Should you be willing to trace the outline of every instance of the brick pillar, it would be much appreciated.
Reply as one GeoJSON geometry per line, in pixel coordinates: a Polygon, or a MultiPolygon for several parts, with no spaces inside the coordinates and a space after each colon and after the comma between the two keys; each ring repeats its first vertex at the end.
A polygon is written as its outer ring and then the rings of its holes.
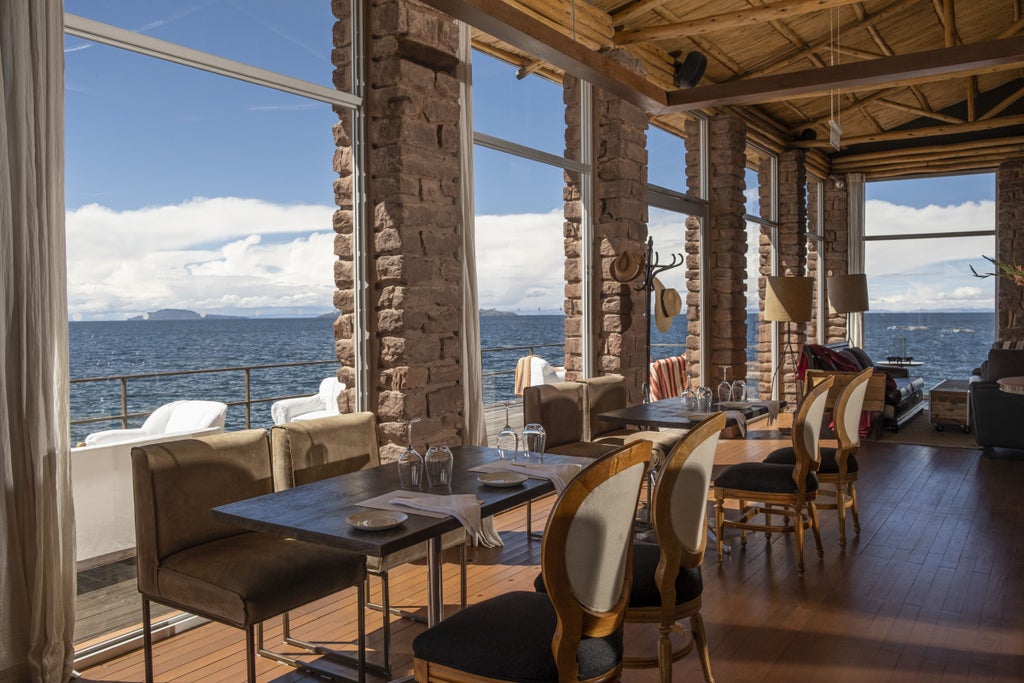
{"type": "MultiPolygon", "coordinates": [[[[1024,264],[1024,232],[1020,227],[1024,222],[1024,159],[1015,159],[1001,163],[997,171],[996,196],[997,200],[996,233],[996,249],[995,258],[1000,261],[1015,264],[1024,264]]],[[[1024,341],[1024,287],[1000,277],[996,284],[996,340],[1024,341]]]]}
{"type": "MultiPolygon", "coordinates": [[[[746,124],[741,120],[726,116],[715,116],[709,120],[709,165],[710,193],[708,211],[708,243],[702,246],[707,252],[710,271],[702,280],[707,290],[705,311],[698,308],[701,285],[699,240],[695,248],[696,231],[689,227],[697,221],[687,221],[687,310],[689,329],[687,353],[687,366],[696,372],[701,372],[699,352],[702,345],[709,345],[711,367],[702,372],[704,385],[716,385],[719,380],[717,367],[727,365],[732,368],[731,378],[746,378],[746,295],[745,291],[747,234],[744,213],[746,124]]],[[[692,183],[690,155],[688,151],[688,183],[692,183]]]]}
{"type": "MultiPolygon", "coordinates": [[[[406,438],[400,420],[421,418],[414,435],[415,444],[438,443],[461,444],[464,430],[461,355],[461,232],[459,145],[459,87],[456,77],[458,30],[454,19],[410,0],[372,0],[369,8],[371,29],[365,107],[367,118],[367,201],[371,214],[368,278],[370,408],[378,415],[385,461],[397,457],[406,438]]],[[[336,326],[342,380],[353,376],[351,302],[351,208],[341,196],[335,222],[338,235],[337,304],[342,313],[336,326]]],[[[344,188],[349,147],[349,114],[343,112],[337,130],[339,187],[344,188]]],[[[333,0],[334,10],[340,21],[334,36],[339,43],[347,41],[348,1],[333,0]]],[[[347,78],[349,51],[335,50],[337,78],[347,78]]]]}
{"type": "MultiPolygon", "coordinates": [[[[777,243],[779,266],[778,274],[784,276],[803,276],[807,274],[807,217],[805,152],[801,150],[787,150],[778,155],[778,238],[777,243]]],[[[798,323],[780,325],[780,352],[786,348],[787,340],[795,352],[797,362],[806,339],[806,325],[798,323]]],[[[779,372],[780,396],[795,406],[797,397],[795,369],[788,358],[784,358],[784,371],[779,372]]]]}
{"type": "MultiPolygon", "coordinates": [[[[596,374],[618,373],[626,377],[629,402],[639,402],[647,365],[644,325],[644,294],[633,289],[637,282],[621,284],[610,277],[610,263],[624,250],[644,251],[647,234],[647,204],[646,199],[647,165],[646,141],[647,115],[643,110],[615,96],[595,88],[593,92],[594,170],[594,220],[595,267],[592,290],[598,305],[594,313],[596,374]]],[[[582,369],[582,275],[580,265],[580,198],[578,177],[567,173],[565,194],[566,302],[566,367],[576,378],[582,369]]],[[[578,149],[579,99],[578,84],[568,75],[565,80],[567,156],[578,159],[578,149]]],[[[611,50],[606,55],[630,69],[641,71],[641,62],[624,50],[611,50]]]]}
{"type": "MultiPolygon", "coordinates": [[[[849,236],[848,190],[845,182],[838,184],[835,179],[828,179],[823,184],[823,248],[824,252],[823,271],[825,275],[843,275],[849,273],[849,236]]],[[[847,319],[845,314],[833,314],[828,316],[824,338],[826,343],[841,341],[848,338],[847,319]]]]}
{"type": "MultiPolygon", "coordinates": [[[[565,357],[566,377],[570,380],[582,379],[584,366],[583,357],[583,286],[582,247],[583,243],[582,214],[582,177],[578,172],[565,171],[563,175],[565,184],[563,191],[564,207],[564,220],[563,227],[565,258],[564,272],[565,280],[565,357]]],[[[580,80],[566,73],[563,77],[563,102],[565,106],[565,152],[567,158],[579,160],[581,156],[581,133],[580,80]]]]}
{"type": "MultiPolygon", "coordinates": [[[[685,301],[687,321],[686,356],[687,372],[697,373],[700,369],[701,328],[702,324],[701,307],[701,250],[700,219],[694,216],[688,216],[685,221],[685,231],[684,235],[686,288],[685,301]]],[[[683,125],[686,138],[685,168],[687,193],[693,196],[701,196],[701,166],[702,148],[701,125],[699,121],[688,118],[683,125]]]]}
{"type": "MultiPolygon", "coordinates": [[[[807,232],[810,237],[818,227],[818,197],[820,193],[820,183],[815,180],[808,179],[806,200],[807,216],[807,232]]],[[[826,274],[821,270],[820,245],[819,240],[808,237],[807,242],[807,262],[806,269],[809,276],[813,277],[824,285],[826,274]]],[[[813,303],[814,319],[806,326],[806,340],[811,343],[816,343],[818,336],[818,331],[822,321],[818,319],[819,303],[818,293],[819,289],[816,285],[813,291],[813,303]]]]}

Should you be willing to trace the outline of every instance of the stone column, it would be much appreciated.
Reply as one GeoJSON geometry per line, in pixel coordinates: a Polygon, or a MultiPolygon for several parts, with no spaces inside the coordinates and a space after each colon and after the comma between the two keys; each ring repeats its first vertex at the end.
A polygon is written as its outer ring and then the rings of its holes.
{"type": "MultiPolygon", "coordinates": [[[[849,273],[849,236],[848,192],[846,183],[830,178],[823,183],[823,245],[824,255],[822,272],[826,275],[843,275],[849,273]]],[[[848,338],[847,319],[845,314],[831,314],[827,319],[824,338],[826,343],[842,341],[848,338]]]]}
{"type": "MultiPolygon", "coordinates": [[[[732,368],[731,378],[746,378],[746,294],[745,289],[747,236],[745,219],[745,168],[746,126],[743,121],[727,116],[715,116],[709,120],[709,169],[708,243],[701,246],[695,221],[687,221],[687,302],[688,330],[687,367],[695,372],[702,372],[704,385],[718,384],[717,367],[727,365],[732,368]],[[708,349],[711,368],[700,368],[700,350],[705,344],[708,349]],[[706,249],[710,272],[701,277],[701,248],[706,249]],[[706,288],[706,308],[702,311],[699,305],[702,286],[706,288]]],[[[689,190],[694,191],[695,178],[688,170],[696,163],[688,147],[687,161],[689,190]]]]}
{"type": "MultiPolygon", "coordinates": [[[[411,0],[372,0],[370,4],[365,110],[367,121],[367,202],[371,214],[368,279],[370,408],[378,415],[382,439],[382,459],[394,459],[401,451],[406,436],[400,421],[419,417],[414,443],[462,443],[464,422],[461,358],[461,234],[459,143],[459,86],[455,72],[458,61],[458,27],[452,18],[411,0]]],[[[353,375],[351,303],[351,209],[341,197],[335,223],[338,234],[337,303],[342,313],[336,326],[343,379],[353,375]]],[[[337,130],[339,187],[345,187],[346,158],[350,153],[347,113],[343,113],[337,130]]],[[[335,35],[339,43],[347,41],[348,1],[334,0],[333,7],[340,20],[335,35]]],[[[340,49],[333,52],[340,78],[347,74],[349,51],[340,49]]]]}
{"type": "MultiPolygon", "coordinates": [[[[633,289],[637,282],[621,284],[610,277],[610,263],[624,250],[644,251],[647,234],[647,206],[646,199],[647,165],[646,141],[647,115],[643,110],[617,97],[595,88],[593,92],[594,170],[594,274],[592,292],[598,304],[594,313],[596,371],[599,375],[616,373],[625,375],[630,403],[641,401],[641,386],[647,377],[646,338],[644,331],[644,294],[633,289]]],[[[582,298],[584,285],[580,265],[581,232],[579,179],[573,174],[566,174],[565,208],[566,290],[566,368],[577,378],[582,370],[582,298]]],[[[578,158],[579,92],[574,78],[565,77],[567,156],[578,158]]],[[[638,72],[642,69],[641,62],[624,50],[611,50],[605,55],[638,72]]]]}
{"type": "MultiPolygon", "coordinates": [[[[1024,230],[1020,230],[1024,222],[1024,159],[1015,159],[1001,163],[997,171],[996,249],[995,258],[1000,261],[1017,265],[1024,264],[1024,230]]],[[[996,339],[1006,341],[1024,341],[1024,286],[1019,286],[1004,278],[999,278],[996,284],[996,339]]]]}
{"type": "MultiPolygon", "coordinates": [[[[777,240],[779,276],[803,276],[807,274],[807,217],[805,152],[801,150],[787,150],[778,155],[778,236],[777,240]]],[[[798,398],[795,369],[792,365],[791,360],[799,361],[799,356],[806,341],[806,325],[802,323],[780,324],[779,351],[786,349],[787,341],[796,354],[794,358],[780,358],[780,362],[785,362],[784,371],[779,372],[780,396],[795,406],[798,398]]]]}

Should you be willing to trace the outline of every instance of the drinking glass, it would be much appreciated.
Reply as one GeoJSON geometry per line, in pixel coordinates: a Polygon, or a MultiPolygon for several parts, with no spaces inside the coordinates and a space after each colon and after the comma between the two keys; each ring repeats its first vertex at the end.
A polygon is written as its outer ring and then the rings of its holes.
{"type": "Polygon", "coordinates": [[[730,369],[730,366],[720,366],[722,371],[723,379],[719,384],[717,388],[717,392],[719,403],[731,400],[732,390],[732,384],[729,382],[728,377],[730,369]]]}
{"type": "Polygon", "coordinates": [[[681,394],[682,410],[686,412],[696,411],[698,408],[696,393],[692,389],[688,388],[681,394]]]}
{"type": "Polygon", "coordinates": [[[447,444],[429,446],[425,459],[425,465],[429,487],[447,487],[451,485],[453,466],[453,455],[447,444]]]}
{"type": "Polygon", "coordinates": [[[514,462],[519,448],[519,437],[515,430],[510,426],[509,419],[509,403],[505,401],[505,424],[497,436],[496,443],[500,459],[514,462]]]}
{"type": "Polygon", "coordinates": [[[745,380],[741,379],[737,379],[733,381],[731,391],[731,396],[730,400],[734,401],[745,402],[747,399],[747,385],[745,380]]]}
{"type": "Polygon", "coordinates": [[[546,438],[546,433],[542,425],[537,423],[530,423],[525,426],[522,433],[523,453],[524,459],[528,461],[533,460],[542,464],[546,438]]]}
{"type": "Polygon", "coordinates": [[[421,486],[424,466],[424,459],[413,447],[411,434],[413,424],[420,419],[413,419],[406,422],[407,428],[407,445],[405,450],[398,459],[398,469],[401,488],[418,490],[421,486]]]}
{"type": "Polygon", "coordinates": [[[698,410],[701,412],[709,412],[711,411],[714,399],[714,394],[710,387],[705,386],[698,388],[697,393],[698,402],[699,406],[698,410]]]}

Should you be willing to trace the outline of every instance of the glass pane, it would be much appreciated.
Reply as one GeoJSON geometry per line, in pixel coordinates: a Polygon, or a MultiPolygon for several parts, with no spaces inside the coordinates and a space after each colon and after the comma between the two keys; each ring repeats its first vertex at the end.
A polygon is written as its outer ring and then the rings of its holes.
{"type": "Polygon", "coordinates": [[[771,323],[761,321],[761,295],[760,286],[761,278],[770,274],[771,254],[770,229],[757,223],[747,222],[746,269],[747,276],[745,281],[747,320],[747,351],[746,355],[748,396],[752,398],[769,397],[772,377],[771,350],[771,323]]]}
{"type": "Polygon", "coordinates": [[[686,246],[685,221],[688,216],[649,206],[648,234],[652,237],[659,264],[681,263],[678,267],[663,272],[657,277],[665,288],[674,289],[679,293],[683,303],[681,313],[673,318],[667,332],[661,333],[656,326],[653,314],[650,322],[651,338],[651,360],[681,355],[685,352],[688,334],[687,311],[687,268],[685,264],[686,246]]]}
{"type": "MultiPolygon", "coordinates": [[[[67,12],[205,52],[332,88],[333,65],[331,59],[335,18],[331,11],[331,3],[325,0],[247,0],[243,2],[206,2],[172,3],[165,0],[64,0],[67,12]]],[[[89,42],[69,38],[68,50],[89,50],[89,42]]]]}
{"type": "Polygon", "coordinates": [[[994,230],[995,205],[995,174],[969,175],[866,183],[865,235],[870,236],[905,234],[928,234],[963,231],[994,230]]]}
{"type": "Polygon", "coordinates": [[[514,372],[518,358],[532,352],[556,366],[564,365],[564,304],[565,300],[563,230],[564,208],[562,193],[564,182],[561,169],[477,146],[474,150],[476,245],[477,272],[482,351],[484,404],[514,399],[514,372]]]}
{"type": "Polygon", "coordinates": [[[648,183],[683,193],[687,192],[686,165],[686,143],[685,139],[652,125],[647,132],[648,166],[648,183]]]}
{"type": "Polygon", "coordinates": [[[562,86],[533,73],[522,80],[516,78],[517,67],[478,51],[473,51],[473,108],[474,130],[559,156],[565,156],[565,111],[562,86]]]}

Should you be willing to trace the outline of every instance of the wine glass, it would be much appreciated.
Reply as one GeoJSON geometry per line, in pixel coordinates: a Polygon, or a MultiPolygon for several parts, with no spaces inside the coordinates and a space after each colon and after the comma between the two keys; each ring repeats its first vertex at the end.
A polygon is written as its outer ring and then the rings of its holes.
{"type": "Polygon", "coordinates": [[[449,447],[445,444],[429,446],[425,459],[425,465],[428,482],[430,487],[450,487],[453,468],[453,454],[449,447]]]}
{"type": "Polygon", "coordinates": [[[733,381],[731,391],[731,396],[730,400],[734,401],[743,402],[747,401],[747,385],[745,379],[737,379],[733,381]]]}
{"type": "Polygon", "coordinates": [[[714,398],[714,394],[711,388],[706,386],[697,388],[697,401],[699,405],[698,410],[706,413],[711,411],[714,398]]]}
{"type": "Polygon", "coordinates": [[[519,448],[519,437],[516,431],[510,426],[509,419],[509,402],[505,402],[505,425],[498,434],[496,439],[496,443],[499,454],[499,459],[514,462],[516,458],[516,454],[519,448]]]}
{"type": "Polygon", "coordinates": [[[412,425],[421,420],[418,418],[407,421],[407,445],[405,450],[398,459],[398,468],[401,489],[419,489],[421,485],[424,466],[424,459],[414,448],[412,442],[412,425]]]}
{"type": "Polygon", "coordinates": [[[534,459],[542,464],[546,438],[546,433],[543,426],[538,423],[530,423],[524,427],[522,436],[523,450],[523,456],[528,461],[534,459]]]}
{"type": "Polygon", "coordinates": [[[729,365],[720,366],[722,372],[723,380],[719,384],[717,388],[718,399],[721,404],[730,400],[731,400],[732,386],[728,378],[730,369],[731,369],[729,365]]]}

